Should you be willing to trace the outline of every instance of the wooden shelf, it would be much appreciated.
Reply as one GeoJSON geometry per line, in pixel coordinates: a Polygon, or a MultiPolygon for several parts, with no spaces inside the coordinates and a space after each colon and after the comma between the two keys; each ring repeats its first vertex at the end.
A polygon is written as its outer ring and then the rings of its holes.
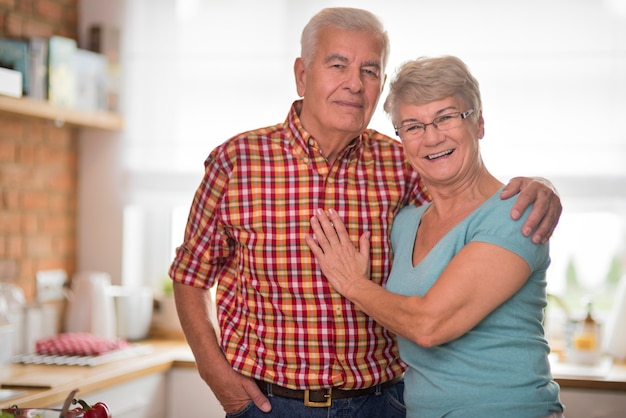
{"type": "Polygon", "coordinates": [[[25,98],[16,98],[0,95],[0,112],[10,113],[12,114],[49,120],[53,121],[60,124],[68,124],[83,127],[87,127],[108,130],[121,130],[124,124],[121,116],[115,113],[101,111],[89,112],[56,106],[44,101],[25,98]]]}

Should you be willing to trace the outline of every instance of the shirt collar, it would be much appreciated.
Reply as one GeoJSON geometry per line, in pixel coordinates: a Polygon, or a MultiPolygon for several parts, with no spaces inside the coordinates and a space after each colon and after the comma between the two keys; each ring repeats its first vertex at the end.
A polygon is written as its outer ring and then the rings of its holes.
{"type": "MultiPolygon", "coordinates": [[[[299,116],[301,111],[303,103],[301,99],[293,102],[285,124],[287,129],[292,133],[296,147],[308,155],[311,148],[315,149],[319,149],[316,139],[307,131],[303,127],[299,116]]],[[[363,142],[365,133],[363,133],[355,138],[345,147],[343,154],[344,157],[355,155],[354,152],[363,142]]]]}

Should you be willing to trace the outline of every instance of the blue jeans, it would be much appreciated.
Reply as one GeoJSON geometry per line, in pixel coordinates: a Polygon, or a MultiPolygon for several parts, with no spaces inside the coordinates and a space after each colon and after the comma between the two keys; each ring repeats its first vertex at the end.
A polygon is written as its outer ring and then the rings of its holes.
{"type": "Polygon", "coordinates": [[[272,411],[266,414],[261,411],[251,402],[242,410],[226,415],[227,418],[405,418],[406,414],[403,398],[404,382],[400,382],[382,392],[364,396],[343,399],[333,400],[330,407],[307,407],[302,400],[292,399],[275,396],[268,396],[272,406],[272,411]]]}

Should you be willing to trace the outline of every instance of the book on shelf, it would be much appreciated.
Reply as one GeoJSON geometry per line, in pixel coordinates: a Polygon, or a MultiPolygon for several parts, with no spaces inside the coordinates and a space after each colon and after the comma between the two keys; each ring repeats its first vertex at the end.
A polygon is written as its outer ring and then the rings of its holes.
{"type": "Polygon", "coordinates": [[[48,38],[38,37],[31,37],[28,44],[29,50],[29,79],[28,96],[34,99],[41,100],[47,100],[48,96],[48,38]]]}
{"type": "Polygon", "coordinates": [[[64,107],[74,108],[76,99],[76,81],[75,60],[77,44],[74,39],[57,36],[52,36],[48,42],[48,101],[52,104],[64,107]]]}
{"type": "MultiPolygon", "coordinates": [[[[28,68],[29,64],[28,55],[28,42],[20,39],[0,38],[0,67],[11,70],[17,71],[21,73],[21,94],[28,94],[29,72],[28,68]]],[[[4,76],[13,79],[13,77],[5,75],[10,73],[3,72],[4,76]]]]}
{"type": "Polygon", "coordinates": [[[107,60],[104,55],[87,50],[81,49],[76,49],[75,55],[76,95],[74,106],[77,110],[91,111],[100,111],[107,110],[107,60]]]}
{"type": "Polygon", "coordinates": [[[22,96],[22,74],[18,71],[6,68],[0,67],[0,95],[4,95],[18,98],[22,96]]]}
{"type": "Polygon", "coordinates": [[[88,36],[88,49],[94,52],[102,54],[106,56],[108,65],[107,70],[107,109],[111,111],[119,111],[119,105],[121,85],[120,44],[120,31],[117,27],[101,24],[95,24],[89,27],[88,36]]]}

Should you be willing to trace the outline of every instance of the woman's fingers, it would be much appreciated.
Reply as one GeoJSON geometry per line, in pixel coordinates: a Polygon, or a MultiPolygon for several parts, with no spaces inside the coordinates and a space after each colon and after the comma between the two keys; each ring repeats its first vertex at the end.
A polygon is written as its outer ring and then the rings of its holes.
{"type": "Polygon", "coordinates": [[[339,241],[335,227],[332,221],[328,217],[324,211],[319,208],[311,219],[311,225],[317,239],[319,243],[322,247],[339,241]]]}

